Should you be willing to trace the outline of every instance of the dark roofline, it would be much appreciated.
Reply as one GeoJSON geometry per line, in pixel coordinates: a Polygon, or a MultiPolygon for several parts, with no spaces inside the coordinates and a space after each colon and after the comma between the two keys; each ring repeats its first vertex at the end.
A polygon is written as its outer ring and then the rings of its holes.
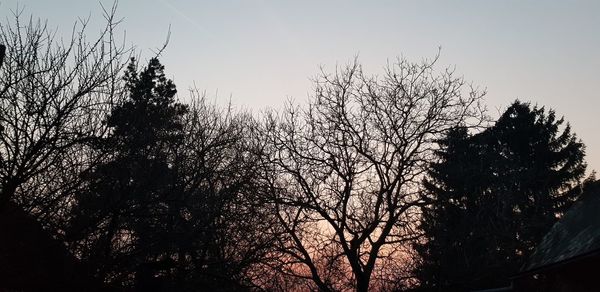
{"type": "Polygon", "coordinates": [[[509,278],[512,280],[526,276],[535,274],[549,270],[581,260],[590,257],[596,256],[600,256],[600,248],[595,250],[582,254],[572,257],[556,262],[546,265],[538,267],[528,270],[520,272],[509,278]]]}

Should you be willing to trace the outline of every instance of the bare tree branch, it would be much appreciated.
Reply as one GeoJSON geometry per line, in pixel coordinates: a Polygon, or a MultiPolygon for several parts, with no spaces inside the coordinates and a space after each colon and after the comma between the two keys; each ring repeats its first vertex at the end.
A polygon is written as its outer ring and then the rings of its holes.
{"type": "MultiPolygon", "coordinates": [[[[484,110],[480,103],[484,94],[471,87],[451,70],[447,69],[438,74],[433,70],[438,56],[432,60],[414,63],[401,59],[387,66],[384,76],[370,76],[365,74],[357,60],[331,74],[322,70],[315,82],[315,92],[306,110],[290,104],[280,117],[272,115],[264,127],[265,139],[270,146],[266,163],[275,173],[268,196],[276,207],[279,221],[285,233],[279,242],[281,252],[293,255],[298,264],[308,267],[313,282],[319,290],[345,290],[349,287],[361,291],[368,291],[374,273],[385,273],[384,268],[376,263],[393,258],[401,261],[404,254],[402,247],[420,236],[414,227],[417,217],[416,209],[425,202],[420,194],[421,181],[441,135],[455,126],[475,126],[483,120],[484,110]],[[340,270],[353,276],[350,280],[328,272],[334,261],[340,270]]],[[[297,273],[299,277],[306,278],[305,274],[297,273]]],[[[303,271],[298,268],[287,272],[303,271]]]]}
{"type": "Polygon", "coordinates": [[[81,21],[74,25],[70,38],[64,42],[56,38],[56,32],[49,30],[45,22],[31,18],[23,23],[22,11],[14,12],[14,22],[0,26],[0,42],[10,49],[0,70],[0,210],[9,200],[14,200],[17,193],[31,201],[39,198],[30,197],[42,195],[36,192],[24,193],[25,189],[32,187],[31,182],[36,181],[38,187],[43,188],[51,184],[54,191],[47,194],[57,193],[57,181],[44,180],[65,172],[63,163],[85,152],[82,148],[88,137],[99,134],[103,127],[101,122],[111,102],[120,95],[120,90],[116,84],[127,55],[130,51],[113,39],[118,21],[114,18],[116,5],[109,11],[105,11],[106,24],[98,36],[90,41],[86,33],[87,21],[81,21]]]}

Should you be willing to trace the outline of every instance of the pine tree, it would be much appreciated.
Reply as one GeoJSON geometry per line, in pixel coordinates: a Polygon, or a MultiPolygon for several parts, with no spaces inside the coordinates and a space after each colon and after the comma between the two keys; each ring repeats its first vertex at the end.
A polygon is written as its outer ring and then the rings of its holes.
{"type": "Polygon", "coordinates": [[[113,282],[131,286],[142,288],[152,279],[157,269],[165,269],[169,266],[174,222],[181,193],[178,189],[177,174],[172,162],[173,152],[182,139],[182,118],[187,108],[175,101],[176,88],[172,81],[165,78],[164,69],[157,58],[149,60],[148,66],[138,73],[135,59],[131,60],[124,77],[129,96],[124,103],[114,108],[105,123],[112,131],[105,137],[99,137],[96,148],[107,156],[105,162],[86,174],[84,178],[87,183],[87,189],[78,195],[74,218],[70,231],[73,236],[87,236],[82,249],[87,253],[83,255],[88,262],[95,263],[101,277],[113,282]]]}
{"type": "Polygon", "coordinates": [[[105,161],[85,174],[86,188],[77,195],[73,215],[67,236],[75,246],[76,253],[97,269],[97,276],[125,291],[194,291],[203,290],[240,291],[251,285],[253,274],[247,272],[269,254],[272,237],[267,231],[272,221],[270,211],[254,200],[260,168],[255,141],[251,139],[252,121],[248,115],[236,115],[229,111],[222,112],[198,99],[186,106],[175,101],[176,87],[164,74],[164,69],[157,59],[152,59],[147,67],[139,73],[134,59],[129,65],[124,78],[129,95],[123,103],[115,107],[105,121],[110,131],[105,137],[98,137],[95,150],[105,154],[105,161]]]}
{"type": "Polygon", "coordinates": [[[453,130],[441,143],[442,149],[438,152],[439,162],[433,164],[425,183],[432,205],[422,208],[423,216],[421,227],[427,239],[415,247],[423,260],[416,274],[423,286],[437,290],[453,289],[464,290],[507,285],[509,276],[517,272],[537,244],[557,219],[576,198],[578,192],[568,191],[580,181],[585,171],[584,146],[570,130],[569,124],[563,128],[564,119],[556,119],[554,112],[516,101],[507,109],[494,126],[476,135],[469,135],[465,129],[453,130]]]}

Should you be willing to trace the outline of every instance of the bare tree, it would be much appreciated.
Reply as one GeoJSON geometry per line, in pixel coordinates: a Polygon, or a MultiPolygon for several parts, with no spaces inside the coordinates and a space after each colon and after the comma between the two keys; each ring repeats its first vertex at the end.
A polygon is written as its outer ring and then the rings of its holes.
{"type": "Polygon", "coordinates": [[[40,196],[29,191],[41,191],[48,195],[57,193],[56,185],[61,181],[58,177],[80,165],[81,144],[93,132],[99,131],[109,102],[118,95],[118,74],[124,66],[125,56],[129,51],[115,41],[114,30],[119,21],[114,18],[116,6],[104,11],[106,22],[99,35],[90,41],[86,19],[74,25],[70,37],[65,40],[57,37],[57,32],[49,29],[47,23],[30,18],[23,23],[22,11],[15,12],[13,22],[0,26],[0,42],[7,47],[3,65],[0,69],[0,210],[19,193],[24,196],[40,196]],[[64,163],[71,165],[69,169],[64,169],[64,163]]]}
{"type": "Polygon", "coordinates": [[[347,290],[364,291],[386,287],[386,280],[397,280],[394,272],[401,273],[402,266],[396,266],[393,272],[386,268],[387,264],[408,262],[408,243],[420,236],[415,227],[419,217],[418,207],[426,202],[420,194],[422,178],[437,146],[435,141],[450,128],[480,122],[484,112],[480,102],[484,94],[447,69],[438,74],[434,69],[437,58],[414,64],[401,58],[386,67],[384,75],[379,77],[366,75],[357,61],[330,74],[322,71],[315,81],[315,92],[306,109],[291,105],[279,116],[272,114],[266,119],[265,138],[269,145],[267,164],[271,170],[267,195],[270,199],[281,228],[278,242],[279,258],[272,266],[282,273],[308,280],[321,291],[347,290]]]}
{"type": "Polygon", "coordinates": [[[258,126],[253,117],[248,113],[235,111],[231,105],[222,108],[207,102],[203,93],[192,89],[189,110],[184,120],[184,142],[178,150],[174,165],[179,171],[185,198],[182,207],[187,215],[187,222],[189,226],[187,243],[193,250],[182,251],[189,256],[183,262],[187,269],[194,269],[195,276],[206,289],[223,290],[255,287],[263,280],[264,276],[256,273],[263,261],[268,258],[273,246],[273,237],[267,232],[275,222],[275,218],[261,200],[257,190],[262,188],[260,177],[261,168],[260,159],[265,142],[259,139],[258,126]]]}

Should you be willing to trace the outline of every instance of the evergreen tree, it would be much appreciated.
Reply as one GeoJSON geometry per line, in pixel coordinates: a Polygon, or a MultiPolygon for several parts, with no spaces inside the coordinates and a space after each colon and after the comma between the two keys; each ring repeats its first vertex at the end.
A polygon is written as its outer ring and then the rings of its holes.
{"type": "Polygon", "coordinates": [[[111,133],[97,139],[95,150],[105,154],[105,161],[85,174],[86,188],[77,195],[73,215],[67,234],[77,254],[96,268],[97,276],[125,291],[196,291],[215,290],[226,291],[247,289],[258,276],[249,270],[267,256],[272,244],[272,237],[267,231],[272,221],[270,211],[256,201],[256,190],[261,169],[258,160],[261,144],[253,135],[251,116],[236,115],[229,111],[221,111],[204,103],[204,99],[193,99],[189,107],[175,102],[175,85],[165,77],[163,67],[157,59],[151,59],[149,65],[139,73],[134,59],[129,65],[124,78],[129,95],[127,100],[113,109],[106,121],[111,133]]]}
{"type": "Polygon", "coordinates": [[[569,191],[583,176],[585,169],[583,144],[571,133],[569,124],[562,129],[563,119],[556,119],[554,112],[516,101],[507,109],[494,126],[476,135],[469,135],[465,129],[454,129],[441,143],[441,149],[438,153],[440,160],[432,166],[425,184],[432,204],[422,208],[423,216],[421,227],[425,234],[425,241],[415,246],[423,261],[416,272],[423,287],[439,290],[453,289],[462,290],[508,285],[508,277],[517,272],[537,244],[557,219],[558,215],[568,208],[577,196],[577,192],[569,191]]]}
{"type": "Polygon", "coordinates": [[[77,196],[77,204],[69,233],[74,236],[86,236],[83,257],[89,262],[95,264],[99,275],[111,282],[132,286],[142,289],[154,277],[156,272],[170,268],[174,229],[177,212],[177,204],[181,202],[176,170],[172,164],[173,151],[183,139],[182,118],[187,108],[175,101],[176,88],[172,81],[165,77],[164,68],[157,59],[153,57],[146,68],[138,73],[135,59],[130,62],[124,77],[129,97],[124,103],[113,109],[106,122],[111,131],[107,136],[98,138],[96,148],[106,155],[105,162],[84,175],[88,187],[77,196]]]}

